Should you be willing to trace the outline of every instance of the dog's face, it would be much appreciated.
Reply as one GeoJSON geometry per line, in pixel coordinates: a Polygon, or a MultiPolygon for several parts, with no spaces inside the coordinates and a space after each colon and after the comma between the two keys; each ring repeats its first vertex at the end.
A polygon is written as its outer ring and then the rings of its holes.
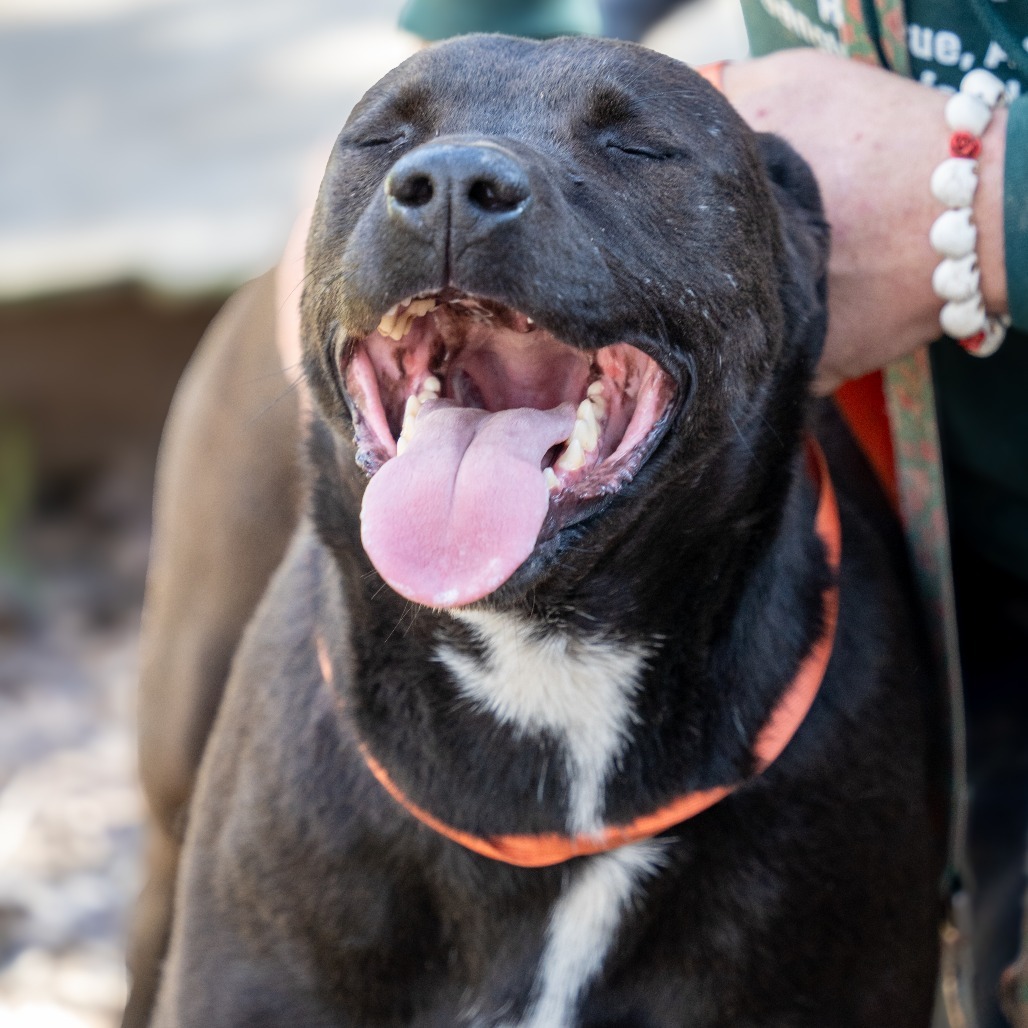
{"type": "Polygon", "coordinates": [[[336,144],[321,192],[310,239],[303,311],[307,368],[324,417],[355,454],[361,471],[363,544],[374,565],[395,592],[424,605],[443,607],[522,596],[551,576],[555,555],[570,556],[564,574],[612,541],[644,532],[656,502],[673,504],[699,539],[737,506],[741,515],[767,485],[761,463],[773,436],[792,445],[806,381],[823,335],[824,236],[814,182],[794,154],[776,140],[756,141],[717,91],[681,64],[630,44],[576,38],[542,43],[489,36],[465,38],[423,51],[386,76],[357,106],[336,144]],[[702,504],[688,499],[705,488],[702,504]]]}

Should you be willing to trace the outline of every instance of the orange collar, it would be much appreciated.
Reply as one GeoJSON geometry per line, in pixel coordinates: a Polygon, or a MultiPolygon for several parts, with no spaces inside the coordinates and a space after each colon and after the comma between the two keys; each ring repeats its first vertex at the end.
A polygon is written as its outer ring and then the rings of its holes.
{"type": "MultiPolygon", "coordinates": [[[[359,749],[370,771],[390,796],[414,817],[439,834],[480,855],[521,867],[553,866],[576,857],[592,855],[652,837],[704,811],[739,788],[746,780],[683,794],[656,811],[640,816],[627,824],[607,826],[595,833],[572,836],[557,834],[477,836],[444,823],[406,797],[387,772],[362,742],[359,749]]],[[[801,663],[792,682],[758,734],[753,749],[757,774],[762,773],[784,750],[809,711],[821,685],[833,647],[839,602],[837,578],[841,552],[841,531],[837,503],[824,454],[812,436],[807,439],[808,468],[820,492],[814,527],[824,546],[834,582],[823,594],[823,630],[801,663]]],[[[331,665],[322,638],[316,639],[321,672],[328,683],[332,680],[331,665]]]]}

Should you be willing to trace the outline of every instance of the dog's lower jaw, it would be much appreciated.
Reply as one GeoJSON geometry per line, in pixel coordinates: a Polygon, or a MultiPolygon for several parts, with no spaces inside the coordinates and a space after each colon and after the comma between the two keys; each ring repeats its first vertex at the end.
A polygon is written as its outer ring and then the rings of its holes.
{"type": "MultiPolygon", "coordinates": [[[[401,604],[385,587],[370,585],[344,561],[340,566],[373,629],[353,640],[359,666],[346,705],[370,751],[418,806],[456,827],[486,836],[542,832],[589,833],[606,823],[627,824],[685,792],[743,780],[753,768],[752,743],[790,677],[779,669],[797,667],[820,630],[822,593],[828,579],[824,554],[813,532],[814,497],[807,476],[798,472],[777,533],[754,568],[746,568],[746,587],[731,597],[735,613],[698,610],[686,576],[643,606],[598,570],[587,595],[551,597],[533,592],[534,612],[490,611],[487,606],[445,615],[401,604]],[[464,782],[468,754],[495,773],[481,782],[464,782]],[[563,607],[574,608],[577,631],[548,614],[563,607]],[[778,610],[797,610],[798,623],[782,626],[778,610]],[[413,711],[419,731],[401,734],[413,711]],[[407,670],[394,681],[389,672],[397,664],[407,670]],[[742,672],[736,661],[768,670],[742,672]],[[677,754],[670,770],[660,752],[677,754]],[[725,711],[712,723],[710,710],[725,711]]],[[[706,540],[693,561],[695,574],[714,575],[728,556],[706,540]]],[[[675,530],[658,518],[666,542],[675,530]]],[[[683,546],[681,567],[689,568],[688,549],[683,546]]]]}

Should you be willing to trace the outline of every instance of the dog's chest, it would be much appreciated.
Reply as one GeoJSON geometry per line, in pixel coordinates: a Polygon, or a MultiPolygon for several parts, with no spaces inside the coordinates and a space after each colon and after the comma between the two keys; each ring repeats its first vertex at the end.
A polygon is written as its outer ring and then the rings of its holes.
{"type": "Polygon", "coordinates": [[[581,639],[558,633],[538,634],[523,620],[513,615],[463,611],[453,615],[471,628],[481,646],[481,656],[444,643],[435,652],[464,698],[514,731],[518,737],[550,736],[558,741],[564,754],[568,796],[567,829],[570,833],[591,833],[602,827],[605,785],[629,743],[637,720],[634,702],[644,664],[653,646],[602,639],[581,639]]]}
{"type": "Polygon", "coordinates": [[[569,881],[550,913],[531,987],[528,1004],[519,1018],[509,1020],[484,1018],[471,1021],[478,1028],[569,1028],[580,1023],[578,1015],[582,1000],[603,969],[629,911],[641,902],[647,879],[659,871],[661,864],[661,847],[657,842],[648,841],[631,845],[590,859],[569,881]]]}

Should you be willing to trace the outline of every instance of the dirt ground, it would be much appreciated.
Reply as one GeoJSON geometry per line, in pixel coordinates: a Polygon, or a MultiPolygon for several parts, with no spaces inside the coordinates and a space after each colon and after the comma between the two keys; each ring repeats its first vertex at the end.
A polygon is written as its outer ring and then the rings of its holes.
{"type": "Polygon", "coordinates": [[[140,594],[147,550],[148,519],[135,500],[132,475],[100,484],[84,522],[55,517],[34,526],[32,544],[35,561],[28,609],[4,629],[0,659],[0,1022],[7,1028],[104,1028],[116,1024],[127,992],[123,953],[126,915],[139,884],[141,798],[136,783],[134,699],[140,594]],[[121,522],[114,539],[111,518],[121,522]]]}
{"type": "Polygon", "coordinates": [[[139,620],[149,542],[153,468],[159,434],[175,383],[220,298],[172,302],[126,287],[52,301],[0,307],[0,637],[0,1024],[5,1028],[107,1028],[118,1023],[125,997],[124,942],[128,910],[139,887],[141,797],[137,788],[134,710],[139,620]],[[11,496],[24,490],[25,507],[11,515],[11,496]]]}

